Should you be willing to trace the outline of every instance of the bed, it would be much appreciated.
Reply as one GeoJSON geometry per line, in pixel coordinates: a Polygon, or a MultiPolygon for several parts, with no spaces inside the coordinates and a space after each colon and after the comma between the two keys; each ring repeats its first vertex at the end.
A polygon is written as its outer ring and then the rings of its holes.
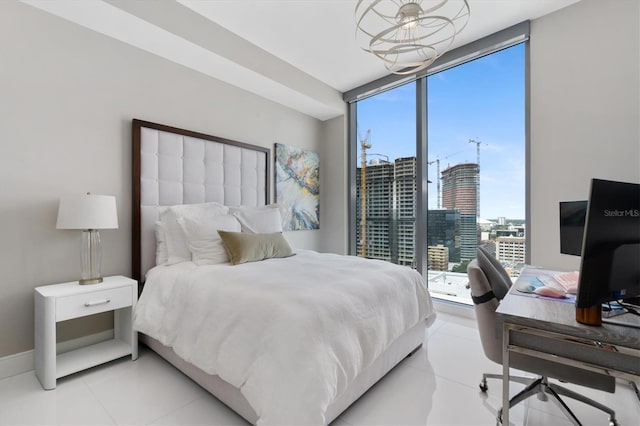
{"type": "Polygon", "coordinates": [[[378,261],[290,248],[270,218],[278,217],[278,208],[270,205],[270,151],[266,148],[140,120],[132,120],[133,157],[132,254],[133,277],[140,282],[141,293],[134,320],[141,341],[252,424],[328,424],[392,368],[422,345],[426,327],[434,322],[435,312],[422,277],[412,269],[378,261]],[[187,259],[167,254],[167,244],[176,249],[174,232],[165,220],[168,216],[194,211],[206,218],[187,213],[177,219],[192,255],[187,259]],[[241,251],[249,247],[249,261],[230,252],[230,237],[242,240],[241,251]],[[266,260],[252,261],[255,246],[269,246],[266,260]],[[236,263],[210,261],[219,257],[222,246],[236,263]],[[209,233],[224,229],[213,247],[209,233]]]}

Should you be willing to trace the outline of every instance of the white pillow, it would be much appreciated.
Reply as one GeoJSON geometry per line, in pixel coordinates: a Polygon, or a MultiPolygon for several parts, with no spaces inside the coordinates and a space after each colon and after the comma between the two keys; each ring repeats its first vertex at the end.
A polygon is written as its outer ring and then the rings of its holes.
{"type": "Polygon", "coordinates": [[[181,217],[177,219],[183,230],[186,237],[186,243],[191,253],[191,258],[194,263],[201,265],[227,263],[230,261],[221,239],[217,231],[240,232],[241,226],[237,219],[231,215],[218,215],[201,220],[197,220],[187,217],[181,217]]]}
{"type": "Polygon", "coordinates": [[[156,221],[155,224],[156,251],[156,265],[161,265],[165,264],[168,260],[168,253],[166,239],[166,232],[163,225],[161,221],[156,221]]]}
{"type": "Polygon", "coordinates": [[[280,212],[280,206],[276,204],[253,207],[246,206],[230,207],[230,213],[234,215],[241,224],[243,232],[257,234],[283,232],[282,221],[282,216],[280,212]]]}
{"type": "Polygon", "coordinates": [[[168,257],[167,262],[169,265],[185,261],[190,261],[192,256],[190,251],[186,244],[186,240],[183,229],[177,221],[178,218],[187,217],[197,221],[202,221],[209,217],[220,215],[224,215],[228,213],[228,208],[222,204],[211,202],[210,203],[192,204],[165,206],[159,208],[159,216],[165,231],[168,257]]]}

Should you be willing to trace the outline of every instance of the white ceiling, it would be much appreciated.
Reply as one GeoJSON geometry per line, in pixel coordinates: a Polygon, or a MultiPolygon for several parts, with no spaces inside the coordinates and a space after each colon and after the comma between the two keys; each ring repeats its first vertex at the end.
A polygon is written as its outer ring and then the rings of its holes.
{"type": "MultiPolygon", "coordinates": [[[[354,11],[356,0],[176,0],[137,0],[84,0],[24,0],[25,3],[142,49],[323,120],[344,113],[341,93],[388,74],[381,61],[360,49],[356,41],[354,11]]],[[[471,15],[468,25],[455,41],[453,48],[460,46],[528,19],[534,19],[572,4],[580,0],[469,0],[471,15]]]]}
{"type": "MultiPolygon", "coordinates": [[[[360,49],[356,42],[354,10],[357,0],[219,0],[213,1],[191,0],[178,0],[179,2],[254,44],[336,89],[343,92],[388,74],[381,61],[360,49]]],[[[469,0],[471,15],[467,26],[451,48],[458,47],[528,19],[534,19],[574,3],[579,0],[469,0]]]]}

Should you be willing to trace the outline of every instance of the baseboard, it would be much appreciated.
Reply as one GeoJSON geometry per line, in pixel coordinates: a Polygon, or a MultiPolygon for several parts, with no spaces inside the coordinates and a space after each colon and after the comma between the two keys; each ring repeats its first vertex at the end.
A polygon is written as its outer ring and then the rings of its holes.
{"type": "Polygon", "coordinates": [[[466,305],[459,303],[451,302],[435,298],[432,298],[435,310],[441,312],[456,315],[466,318],[473,319],[475,320],[475,315],[473,306],[466,305]]]}
{"type": "Polygon", "coordinates": [[[27,351],[10,355],[0,358],[0,379],[2,379],[26,372],[33,370],[35,365],[35,354],[34,350],[27,351]]]}
{"type": "MultiPolygon", "coordinates": [[[[2,379],[30,371],[35,370],[35,350],[27,351],[10,355],[0,358],[0,379],[2,379]]],[[[113,339],[114,334],[114,330],[110,329],[94,334],[57,343],[57,352],[62,353],[82,347],[108,340],[113,339]]]]}

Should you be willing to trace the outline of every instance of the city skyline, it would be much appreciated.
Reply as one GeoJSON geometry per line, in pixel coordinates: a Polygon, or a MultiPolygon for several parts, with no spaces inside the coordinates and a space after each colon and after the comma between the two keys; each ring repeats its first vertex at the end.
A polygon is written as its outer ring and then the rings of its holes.
{"type": "MultiPolygon", "coordinates": [[[[487,219],[505,217],[512,219],[525,219],[525,210],[524,77],[524,45],[521,44],[428,77],[428,155],[429,209],[437,208],[437,159],[440,159],[440,171],[458,163],[477,163],[476,145],[469,140],[480,141],[480,218],[487,219]]],[[[415,141],[415,81],[358,102],[358,138],[362,139],[370,128],[368,160],[382,159],[392,161],[398,158],[416,156],[415,141]]]]}

